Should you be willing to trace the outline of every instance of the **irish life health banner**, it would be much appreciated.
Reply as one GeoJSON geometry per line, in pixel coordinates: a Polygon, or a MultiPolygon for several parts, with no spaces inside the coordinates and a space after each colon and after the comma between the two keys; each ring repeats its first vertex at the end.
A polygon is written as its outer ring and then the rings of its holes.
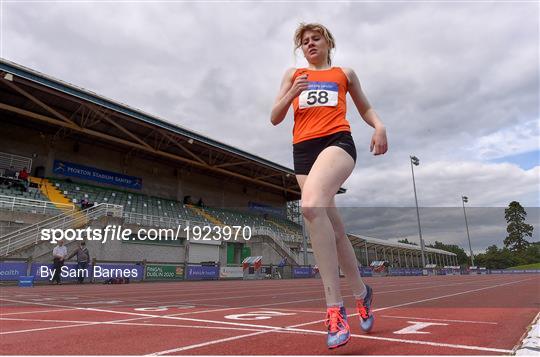
{"type": "Polygon", "coordinates": [[[26,275],[27,263],[25,262],[0,262],[0,281],[14,280],[18,280],[20,276],[26,275]]]}
{"type": "Polygon", "coordinates": [[[125,175],[92,167],[77,164],[58,160],[54,160],[53,172],[58,175],[70,176],[88,180],[96,181],[102,183],[136,189],[142,189],[142,178],[125,175]]]}

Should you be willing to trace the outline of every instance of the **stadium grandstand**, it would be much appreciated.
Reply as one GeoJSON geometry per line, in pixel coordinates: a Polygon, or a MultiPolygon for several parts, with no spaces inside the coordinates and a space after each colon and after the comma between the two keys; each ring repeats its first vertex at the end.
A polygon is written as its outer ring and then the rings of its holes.
{"type": "MultiPolygon", "coordinates": [[[[133,236],[127,240],[107,242],[89,241],[88,247],[96,261],[121,263],[214,264],[218,266],[239,266],[246,257],[261,256],[265,265],[298,266],[315,264],[308,240],[304,241],[299,206],[300,192],[293,170],[94,93],[6,60],[0,59],[0,201],[0,260],[22,260],[34,262],[50,262],[52,245],[39,239],[40,232],[46,228],[103,228],[109,225],[121,226],[135,231],[142,228],[213,227],[233,226],[250,227],[251,239],[240,239],[236,241],[187,239],[189,232],[183,231],[178,240],[154,241],[133,236]],[[24,168],[30,177],[24,182],[19,177],[24,168]]],[[[394,267],[421,267],[419,247],[357,235],[349,234],[361,265],[368,266],[374,261],[384,260],[394,267]]],[[[427,262],[440,265],[457,265],[456,254],[426,247],[427,262]]]]}

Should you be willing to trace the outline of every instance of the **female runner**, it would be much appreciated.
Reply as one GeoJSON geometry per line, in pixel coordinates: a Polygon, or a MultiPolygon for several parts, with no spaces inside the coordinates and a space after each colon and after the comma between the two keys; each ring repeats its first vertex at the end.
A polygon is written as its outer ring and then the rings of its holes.
{"type": "Polygon", "coordinates": [[[374,319],[371,309],[373,290],[362,281],[357,264],[357,259],[335,204],[334,197],[353,170],[357,157],[349,123],[346,118],[346,94],[349,93],[359,113],[365,122],[375,129],[369,150],[378,156],[387,152],[386,129],[363,93],[358,78],[351,68],[331,67],[331,50],[335,48],[335,40],[329,30],[319,23],[300,24],[294,35],[295,49],[301,48],[308,63],[308,67],[299,69],[291,68],[285,72],[271,115],[271,123],[276,126],[283,121],[292,103],[294,110],[293,151],[295,176],[301,189],[301,206],[324,288],[327,306],[326,325],[328,329],[327,348],[335,348],[346,344],[350,339],[350,332],[339,283],[339,264],[353,292],[362,330],[371,331],[374,319]]]}

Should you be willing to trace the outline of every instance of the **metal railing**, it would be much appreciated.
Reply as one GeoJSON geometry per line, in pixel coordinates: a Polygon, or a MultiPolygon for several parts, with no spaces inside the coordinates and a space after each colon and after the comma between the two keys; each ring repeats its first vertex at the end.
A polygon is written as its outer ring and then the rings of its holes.
{"type": "Polygon", "coordinates": [[[23,228],[23,227],[28,225],[29,224],[10,222],[8,222],[8,225],[6,225],[0,226],[0,237],[16,230],[23,228]]]}
{"type": "Polygon", "coordinates": [[[91,221],[105,216],[122,217],[123,210],[123,206],[102,203],[81,211],[75,211],[68,214],[63,214],[55,216],[0,237],[0,257],[5,256],[18,250],[26,248],[39,243],[42,229],[62,229],[79,228],[87,224],[91,221]]]}
{"type": "Polygon", "coordinates": [[[55,203],[48,201],[29,199],[11,196],[0,195],[0,209],[12,211],[22,211],[37,214],[57,214],[63,212],[71,212],[75,211],[75,207],[73,204],[55,203]]]}
{"type": "MultiPolygon", "coordinates": [[[[144,226],[152,226],[168,228],[175,228],[179,225],[184,225],[184,227],[203,226],[208,226],[213,227],[217,225],[206,222],[201,222],[178,218],[172,218],[159,216],[155,216],[130,212],[123,212],[124,224],[136,224],[144,226]]],[[[262,235],[270,237],[276,244],[298,264],[299,264],[299,255],[294,253],[285,243],[285,241],[301,241],[301,238],[294,236],[292,240],[285,234],[264,226],[251,227],[253,235],[262,235]]],[[[223,226],[227,226],[225,223],[223,226]]]]}
{"type": "Polygon", "coordinates": [[[135,224],[143,226],[152,226],[168,228],[175,228],[180,225],[185,227],[192,226],[205,225],[209,225],[209,223],[202,222],[196,221],[180,218],[175,218],[159,216],[155,216],[151,215],[132,212],[123,212],[124,224],[135,224]]]}
{"type": "Polygon", "coordinates": [[[0,152],[0,168],[9,169],[12,165],[14,170],[19,171],[26,167],[28,172],[31,172],[32,164],[32,159],[30,158],[3,152],[0,152]]]}
{"type": "Polygon", "coordinates": [[[300,265],[300,259],[299,255],[293,252],[284,242],[283,235],[270,228],[261,226],[262,227],[254,227],[252,231],[252,235],[264,235],[269,237],[285,252],[292,258],[294,259],[295,263],[300,265]]]}
{"type": "MultiPolygon", "coordinates": [[[[61,214],[37,223],[12,232],[6,235],[0,237],[0,257],[5,256],[13,252],[39,243],[41,233],[43,229],[60,229],[79,228],[85,225],[90,221],[106,216],[112,216],[124,219],[124,224],[136,224],[146,226],[154,226],[170,228],[176,227],[183,224],[187,227],[190,226],[206,225],[215,226],[206,222],[201,222],[177,218],[172,218],[159,216],[155,216],[123,211],[123,206],[101,203],[97,205],[82,211],[73,211],[66,214],[61,214]]],[[[252,235],[262,235],[270,237],[276,244],[298,264],[299,260],[299,256],[292,251],[284,242],[288,237],[281,233],[267,227],[261,226],[252,227],[252,235]]]]}

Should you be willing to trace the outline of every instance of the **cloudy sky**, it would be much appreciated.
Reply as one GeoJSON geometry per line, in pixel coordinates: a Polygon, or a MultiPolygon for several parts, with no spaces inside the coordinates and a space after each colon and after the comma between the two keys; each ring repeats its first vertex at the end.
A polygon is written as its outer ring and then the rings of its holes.
{"type": "MultiPolygon", "coordinates": [[[[539,4],[535,2],[247,2],[185,2],[97,1],[31,2],[1,0],[0,56],[7,59],[145,111],[171,122],[292,168],[291,134],[293,122],[291,111],[281,125],[273,128],[268,117],[284,71],[289,67],[306,66],[301,54],[293,54],[292,36],[299,22],[322,22],[333,32],[337,43],[333,64],[355,68],[366,94],[387,128],[390,152],[375,158],[368,150],[373,130],[365,124],[350,101],[348,115],[358,152],[357,167],[344,185],[349,191],[337,199],[338,205],[345,207],[413,207],[414,203],[409,155],[414,154],[421,159],[415,170],[419,204],[424,207],[460,207],[462,194],[469,196],[469,208],[506,207],[510,201],[517,200],[527,207],[540,207],[539,184],[539,4]]],[[[426,237],[462,244],[465,235],[463,220],[456,226],[444,221],[449,215],[437,213],[424,219],[426,237]]],[[[490,244],[502,245],[505,234],[503,220],[496,232],[486,233],[485,225],[494,219],[479,215],[470,225],[474,250],[482,251],[490,244]]],[[[411,223],[396,213],[393,224],[369,231],[375,237],[390,238],[389,226],[401,236],[415,235],[404,227],[411,223]]],[[[539,210],[531,208],[527,221],[536,225],[535,240],[538,240],[539,210]]],[[[357,216],[348,219],[350,227],[357,227],[357,216]]]]}

